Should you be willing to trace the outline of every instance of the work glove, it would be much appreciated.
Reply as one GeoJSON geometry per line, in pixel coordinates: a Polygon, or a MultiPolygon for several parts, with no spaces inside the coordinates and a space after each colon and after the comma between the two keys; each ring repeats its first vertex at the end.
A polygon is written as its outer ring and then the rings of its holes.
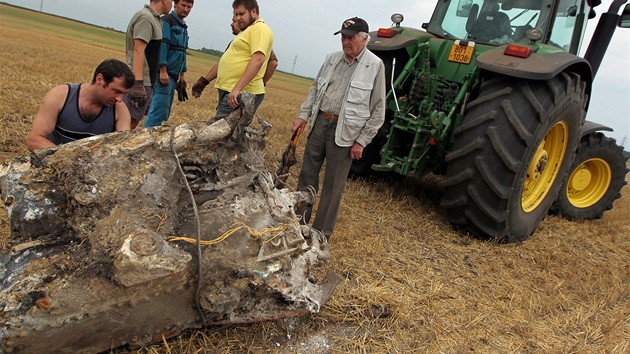
{"type": "Polygon", "coordinates": [[[200,97],[202,92],[209,83],[209,82],[205,77],[201,76],[198,80],[193,86],[192,89],[192,93],[195,98],[199,98],[200,97]]]}
{"type": "Polygon", "coordinates": [[[184,102],[189,99],[186,91],[186,88],[180,83],[182,82],[178,82],[175,88],[175,91],[176,89],[178,95],[178,99],[180,102],[184,102]]]}
{"type": "Polygon", "coordinates": [[[142,80],[135,80],[135,82],[131,89],[129,90],[130,100],[133,106],[138,107],[142,107],[145,105],[147,98],[147,93],[142,80]]]}

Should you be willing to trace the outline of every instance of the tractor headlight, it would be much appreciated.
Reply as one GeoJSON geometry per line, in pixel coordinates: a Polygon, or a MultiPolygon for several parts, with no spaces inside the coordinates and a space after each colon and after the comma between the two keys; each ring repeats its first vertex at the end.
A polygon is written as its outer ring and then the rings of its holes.
{"type": "Polygon", "coordinates": [[[541,29],[535,27],[527,30],[526,31],[524,36],[534,42],[538,41],[539,40],[543,37],[543,33],[541,29]]]}
{"type": "Polygon", "coordinates": [[[401,22],[402,22],[404,18],[402,14],[396,13],[394,13],[391,17],[391,21],[397,26],[399,26],[401,22]]]}

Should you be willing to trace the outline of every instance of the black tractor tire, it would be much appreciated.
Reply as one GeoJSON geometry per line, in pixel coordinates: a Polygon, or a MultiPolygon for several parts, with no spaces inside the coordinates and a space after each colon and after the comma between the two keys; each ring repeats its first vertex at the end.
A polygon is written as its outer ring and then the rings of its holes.
{"type": "Polygon", "coordinates": [[[624,178],[628,172],[627,163],[628,158],[623,153],[623,148],[617,145],[615,139],[607,137],[601,133],[591,133],[582,137],[576,152],[574,161],[566,180],[550,210],[550,214],[559,214],[571,220],[580,219],[598,219],[602,217],[604,212],[613,208],[614,201],[621,197],[621,190],[627,183],[624,178]]]}
{"type": "Polygon", "coordinates": [[[485,239],[492,238],[505,243],[521,241],[530,236],[546,216],[560,189],[572,162],[585,116],[585,108],[588,100],[585,91],[586,85],[577,74],[561,72],[556,78],[540,81],[498,76],[483,82],[477,98],[469,103],[464,121],[455,131],[455,139],[452,150],[446,157],[447,167],[446,174],[441,183],[444,193],[441,204],[447,211],[446,216],[448,221],[477,237],[485,239]]]}

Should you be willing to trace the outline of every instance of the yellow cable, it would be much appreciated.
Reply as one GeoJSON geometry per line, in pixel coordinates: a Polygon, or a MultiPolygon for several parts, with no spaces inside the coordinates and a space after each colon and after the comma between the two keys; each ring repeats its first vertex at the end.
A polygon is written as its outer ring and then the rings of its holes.
{"type": "MultiPolygon", "coordinates": [[[[248,226],[242,222],[237,222],[232,225],[232,229],[227,231],[217,238],[212,240],[200,240],[200,245],[212,245],[220,243],[241,229],[246,229],[251,236],[260,238],[263,243],[268,243],[283,233],[292,224],[283,224],[277,227],[265,228],[258,231],[248,226]],[[265,234],[276,232],[273,236],[266,240],[263,238],[265,234]]],[[[183,236],[170,236],[167,241],[173,242],[178,241],[182,241],[194,244],[198,241],[195,239],[183,236]]]]}

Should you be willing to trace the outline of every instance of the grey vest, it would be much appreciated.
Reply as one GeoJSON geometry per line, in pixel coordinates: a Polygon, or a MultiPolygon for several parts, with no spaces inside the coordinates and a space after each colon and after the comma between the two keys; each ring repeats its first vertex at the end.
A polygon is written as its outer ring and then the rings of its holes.
{"type": "MultiPolygon", "coordinates": [[[[342,104],[335,133],[335,143],[341,147],[347,147],[352,146],[370,117],[369,105],[371,92],[373,83],[380,68],[381,59],[366,49],[361,61],[353,74],[350,84],[345,94],[344,101],[342,104]]],[[[317,83],[318,87],[317,96],[312,108],[309,136],[315,122],[324,93],[327,88],[335,66],[344,54],[342,50],[337,52],[329,53],[327,56],[317,83]]]]}

